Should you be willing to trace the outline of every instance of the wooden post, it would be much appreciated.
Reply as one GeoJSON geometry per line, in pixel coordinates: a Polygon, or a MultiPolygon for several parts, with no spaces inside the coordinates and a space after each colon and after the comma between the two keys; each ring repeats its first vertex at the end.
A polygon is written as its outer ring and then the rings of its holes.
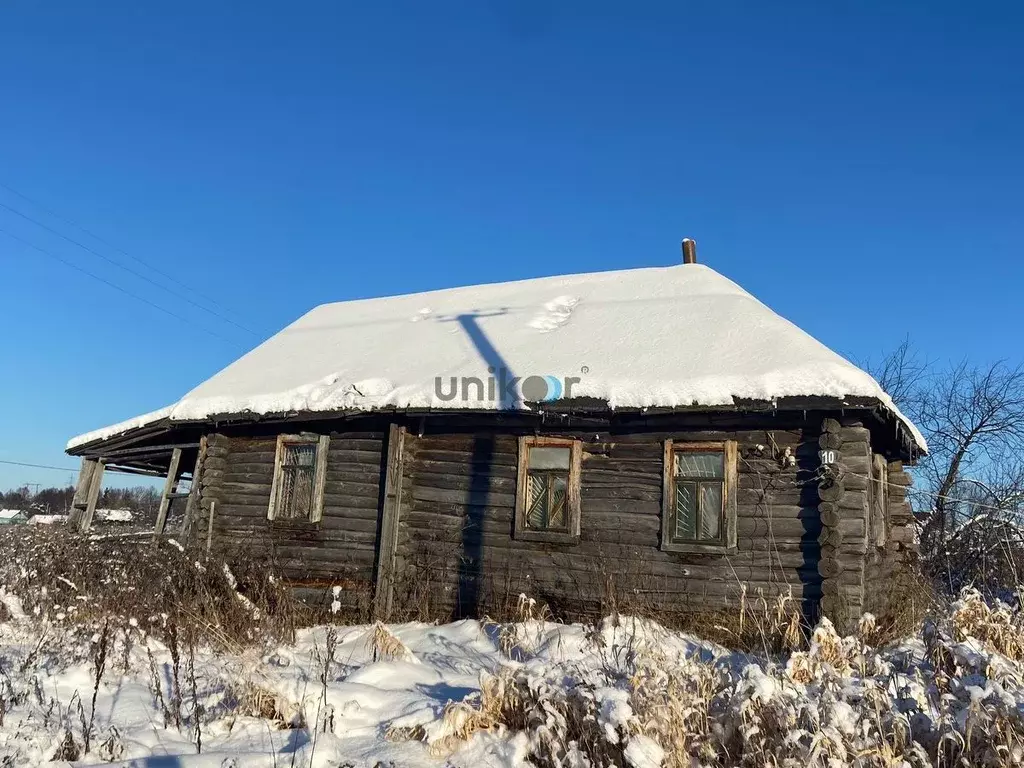
{"type": "Polygon", "coordinates": [[[216,500],[211,500],[210,505],[210,509],[208,521],[206,547],[207,556],[209,556],[212,546],[216,500]]]}
{"type": "Polygon", "coordinates": [[[390,616],[393,605],[401,497],[404,462],[404,440],[406,431],[405,427],[392,424],[389,431],[387,462],[378,551],[374,612],[377,620],[387,620],[390,616]]]}
{"type": "Polygon", "coordinates": [[[105,464],[103,459],[99,459],[95,463],[89,485],[87,495],[86,506],[80,518],[78,530],[82,533],[88,532],[90,528],[97,504],[101,489],[105,464]]]}
{"type": "Polygon", "coordinates": [[[86,507],[90,487],[97,461],[94,459],[82,458],[79,472],[79,476],[71,506],[68,524],[73,529],[78,530],[86,507]]]}
{"type": "Polygon", "coordinates": [[[176,485],[176,478],[181,457],[182,451],[180,448],[174,448],[172,452],[167,477],[165,483],[154,531],[153,540],[153,544],[155,545],[159,537],[163,532],[173,492],[176,485]]]}
{"type": "Polygon", "coordinates": [[[180,531],[181,537],[185,538],[189,535],[195,522],[200,501],[200,486],[203,468],[205,462],[207,449],[207,436],[201,436],[196,462],[192,474],[192,482],[180,531]]]}

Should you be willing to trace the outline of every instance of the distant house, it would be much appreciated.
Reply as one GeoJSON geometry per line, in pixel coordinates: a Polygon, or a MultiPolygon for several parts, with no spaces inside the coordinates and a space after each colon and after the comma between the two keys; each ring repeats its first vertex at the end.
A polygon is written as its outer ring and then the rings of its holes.
{"type": "MultiPolygon", "coordinates": [[[[71,440],[67,452],[84,459],[71,522],[84,531],[91,523],[104,467],[168,476],[156,528],[162,529],[175,502],[183,533],[212,528],[216,540],[245,543],[247,554],[268,547],[297,589],[342,585],[353,602],[371,593],[379,616],[481,614],[524,591],[572,614],[642,600],[659,609],[704,610],[757,594],[793,594],[810,614],[821,612],[844,624],[881,605],[889,578],[914,547],[904,468],[925,450],[924,439],[874,379],[709,267],[696,264],[692,241],[685,241],[683,265],[545,278],[319,306],[166,408],[71,440]],[[188,494],[177,490],[183,478],[195,478],[188,494]]],[[[858,307],[845,310],[829,298],[818,307],[832,324],[856,325],[858,307]]]]}
{"type": "Polygon", "coordinates": [[[7,525],[18,524],[27,522],[29,518],[27,512],[23,510],[3,509],[0,512],[0,525],[7,525]]]}

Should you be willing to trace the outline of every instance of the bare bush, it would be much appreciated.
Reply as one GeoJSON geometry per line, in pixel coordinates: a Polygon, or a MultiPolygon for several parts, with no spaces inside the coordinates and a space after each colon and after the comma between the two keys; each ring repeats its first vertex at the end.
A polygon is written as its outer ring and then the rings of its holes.
{"type": "Polygon", "coordinates": [[[929,450],[913,469],[915,488],[909,493],[918,523],[918,542],[922,570],[937,587],[954,596],[965,586],[975,586],[991,595],[1003,594],[1019,580],[1024,550],[1024,459],[1024,374],[1024,367],[998,362],[983,367],[963,362],[942,369],[923,363],[906,342],[874,369],[875,376],[925,434],[929,450]]]}
{"type": "Polygon", "coordinates": [[[154,549],[141,536],[78,536],[64,529],[18,527],[0,531],[0,580],[8,591],[18,596],[26,612],[55,626],[80,627],[91,633],[109,623],[109,629],[129,638],[132,631],[157,635],[177,652],[181,643],[196,640],[226,648],[293,638],[296,626],[314,617],[302,617],[302,609],[275,576],[271,563],[222,551],[209,558],[170,541],[154,549]],[[234,572],[227,565],[228,561],[236,563],[234,572]]]}

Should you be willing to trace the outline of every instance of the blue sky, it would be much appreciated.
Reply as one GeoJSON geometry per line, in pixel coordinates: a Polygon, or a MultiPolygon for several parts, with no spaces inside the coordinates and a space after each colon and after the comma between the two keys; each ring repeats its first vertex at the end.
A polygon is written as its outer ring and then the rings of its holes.
{"type": "MultiPolygon", "coordinates": [[[[1021,360],[1024,211],[1024,12],[1010,3],[544,3],[536,1],[446,3],[161,3],[10,0],[0,5],[0,177],[0,202],[162,283],[162,277],[123,256],[130,253],[211,297],[251,335],[0,207],[0,228],[180,316],[184,323],[0,233],[0,283],[3,287],[0,459],[75,467],[61,452],[67,437],[167,404],[316,303],[542,275],[675,263],[681,236],[697,238],[700,257],[830,346],[855,359],[877,357],[908,335],[932,359],[1021,360]],[[64,218],[104,238],[93,241],[64,218]]],[[[63,473],[0,465],[0,488],[26,482],[63,483],[63,473]]]]}

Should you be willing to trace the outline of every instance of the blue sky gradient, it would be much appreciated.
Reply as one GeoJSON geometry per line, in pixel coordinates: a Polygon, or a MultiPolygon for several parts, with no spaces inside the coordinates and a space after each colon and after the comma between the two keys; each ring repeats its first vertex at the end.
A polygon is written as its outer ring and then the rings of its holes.
{"type": "MultiPolygon", "coordinates": [[[[535,276],[675,263],[681,236],[696,237],[701,259],[834,348],[857,361],[879,356],[908,335],[930,359],[1020,360],[1024,153],[1024,10],[1011,3],[540,3],[160,3],[9,0],[0,9],[0,282],[3,286],[0,459],[76,467],[62,452],[67,437],[167,404],[317,303],[535,276]],[[163,278],[125,257],[130,253],[210,296],[249,334],[15,214],[12,208],[163,284],[163,278]],[[26,245],[30,243],[186,319],[175,319],[26,245]],[[96,242],[64,218],[104,238],[96,242]]],[[[67,474],[0,465],[0,486],[65,482],[67,474]]]]}

